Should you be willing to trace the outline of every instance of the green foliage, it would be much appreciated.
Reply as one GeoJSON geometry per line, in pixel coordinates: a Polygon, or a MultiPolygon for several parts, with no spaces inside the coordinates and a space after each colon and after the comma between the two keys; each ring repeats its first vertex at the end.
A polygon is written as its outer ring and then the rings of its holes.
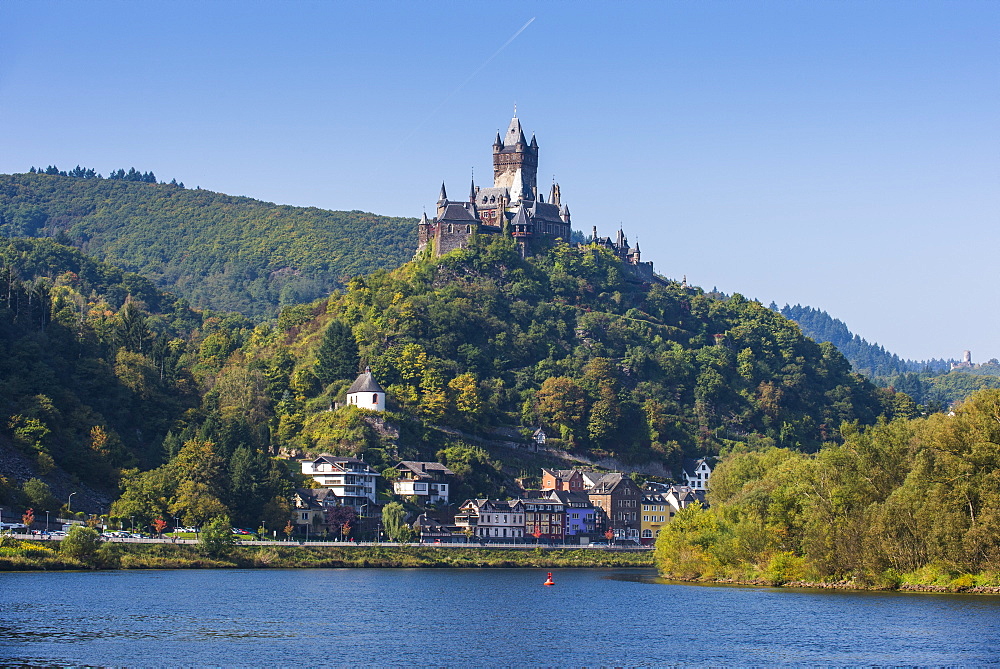
{"type": "Polygon", "coordinates": [[[334,319],[329,324],[324,332],[320,346],[317,353],[314,371],[317,378],[325,385],[341,379],[352,379],[357,375],[359,362],[357,345],[351,328],[342,321],[334,319]]]}
{"type": "Polygon", "coordinates": [[[25,500],[25,505],[34,509],[38,513],[49,511],[53,512],[59,509],[60,504],[51,493],[49,486],[38,478],[31,478],[24,482],[22,489],[25,500]]]}
{"type": "MultiPolygon", "coordinates": [[[[299,359],[281,372],[288,394],[274,405],[279,416],[278,439],[292,446],[317,450],[331,441],[318,439],[316,426],[336,424],[339,419],[323,414],[343,388],[310,382],[319,364],[328,322],[348,324],[361,356],[389,392],[391,406],[429,426],[447,425],[485,435],[498,426],[542,425],[555,442],[585,454],[641,463],[657,457],[676,467],[684,455],[717,452],[736,442],[773,443],[804,450],[816,450],[824,442],[838,440],[840,424],[854,420],[867,425],[899,403],[856,375],[835,347],[806,340],[795,325],[760,304],[736,295],[725,299],[671,282],[647,286],[627,282],[618,259],[604,249],[560,244],[525,261],[509,239],[493,237],[437,259],[424,257],[392,272],[378,272],[351,281],[346,292],[332,295],[311,319],[290,324],[288,347],[299,352],[299,359]]],[[[264,367],[279,346],[243,352],[264,367]]]]}
{"type": "Polygon", "coordinates": [[[414,255],[416,219],[384,217],[357,211],[341,212],[277,205],[246,198],[156,183],[152,173],[122,172],[119,179],[76,178],[54,174],[0,175],[0,237],[61,237],[98,258],[147,276],[157,285],[175,290],[196,305],[219,310],[238,311],[256,317],[272,317],[280,306],[305,302],[324,296],[349,277],[400,264],[414,255]]]}
{"type": "Polygon", "coordinates": [[[60,553],[72,558],[88,563],[94,560],[101,544],[100,535],[96,529],[79,525],[74,525],[60,543],[60,553]]]}
{"type": "Polygon", "coordinates": [[[199,546],[201,551],[210,557],[221,558],[227,556],[238,541],[232,531],[232,526],[228,516],[218,516],[205,525],[200,532],[199,546]]]}
{"type": "Polygon", "coordinates": [[[406,512],[402,504],[398,502],[391,502],[383,507],[382,516],[382,524],[388,537],[392,541],[404,543],[412,539],[414,531],[406,522],[406,512]]]}
{"type": "Polygon", "coordinates": [[[930,583],[958,590],[973,584],[962,575],[1000,571],[1000,404],[1000,390],[984,390],[970,397],[952,416],[936,414],[929,417],[883,421],[866,429],[847,428],[843,444],[829,444],[813,455],[776,448],[729,454],[713,472],[709,509],[685,509],[659,534],[656,559],[663,573],[680,578],[730,578],[779,584],[797,580],[853,580],[875,587],[898,587],[901,582],[930,583]]]}

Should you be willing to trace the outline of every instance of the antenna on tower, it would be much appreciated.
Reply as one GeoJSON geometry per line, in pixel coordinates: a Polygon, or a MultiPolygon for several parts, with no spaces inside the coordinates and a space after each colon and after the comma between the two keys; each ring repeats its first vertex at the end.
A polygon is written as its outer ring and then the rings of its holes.
{"type": "Polygon", "coordinates": [[[516,119],[517,113],[517,106],[515,101],[514,106],[514,111],[513,115],[516,119]]]}

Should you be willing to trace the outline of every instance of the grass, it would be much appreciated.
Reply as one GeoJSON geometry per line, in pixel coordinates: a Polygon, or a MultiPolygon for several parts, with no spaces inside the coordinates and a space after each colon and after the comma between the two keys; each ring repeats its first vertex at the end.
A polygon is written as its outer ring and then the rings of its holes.
{"type": "Polygon", "coordinates": [[[237,568],[402,568],[422,567],[445,568],[496,568],[653,567],[652,552],[624,552],[574,548],[515,550],[475,548],[447,548],[428,546],[364,546],[326,547],[287,545],[276,542],[272,545],[233,548],[216,555],[207,555],[201,546],[182,544],[138,544],[104,543],[93,556],[83,560],[69,558],[46,546],[41,551],[29,541],[22,541],[16,546],[0,545],[0,570],[122,569],[237,568]]]}

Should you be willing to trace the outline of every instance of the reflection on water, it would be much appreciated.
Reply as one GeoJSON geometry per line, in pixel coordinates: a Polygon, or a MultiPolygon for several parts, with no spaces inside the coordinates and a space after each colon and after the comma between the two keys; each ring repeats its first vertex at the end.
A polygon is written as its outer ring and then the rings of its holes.
{"type": "Polygon", "coordinates": [[[782,664],[984,664],[1000,659],[1000,597],[960,596],[683,585],[660,580],[652,570],[556,570],[554,587],[543,587],[544,569],[334,570],[189,571],[22,574],[0,574],[0,663],[151,665],[261,664],[550,665],[782,664]]]}

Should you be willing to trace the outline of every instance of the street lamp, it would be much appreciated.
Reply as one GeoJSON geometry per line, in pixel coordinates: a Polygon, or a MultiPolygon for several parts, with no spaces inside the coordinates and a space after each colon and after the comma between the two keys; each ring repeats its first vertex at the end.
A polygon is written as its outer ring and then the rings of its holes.
{"type": "Polygon", "coordinates": [[[72,497],[77,493],[72,491],[69,495],[67,503],[67,513],[71,513],[71,503],[72,497]]]}
{"type": "Polygon", "coordinates": [[[50,511],[46,509],[46,533],[50,532],[49,531],[49,517],[50,511]]]}

